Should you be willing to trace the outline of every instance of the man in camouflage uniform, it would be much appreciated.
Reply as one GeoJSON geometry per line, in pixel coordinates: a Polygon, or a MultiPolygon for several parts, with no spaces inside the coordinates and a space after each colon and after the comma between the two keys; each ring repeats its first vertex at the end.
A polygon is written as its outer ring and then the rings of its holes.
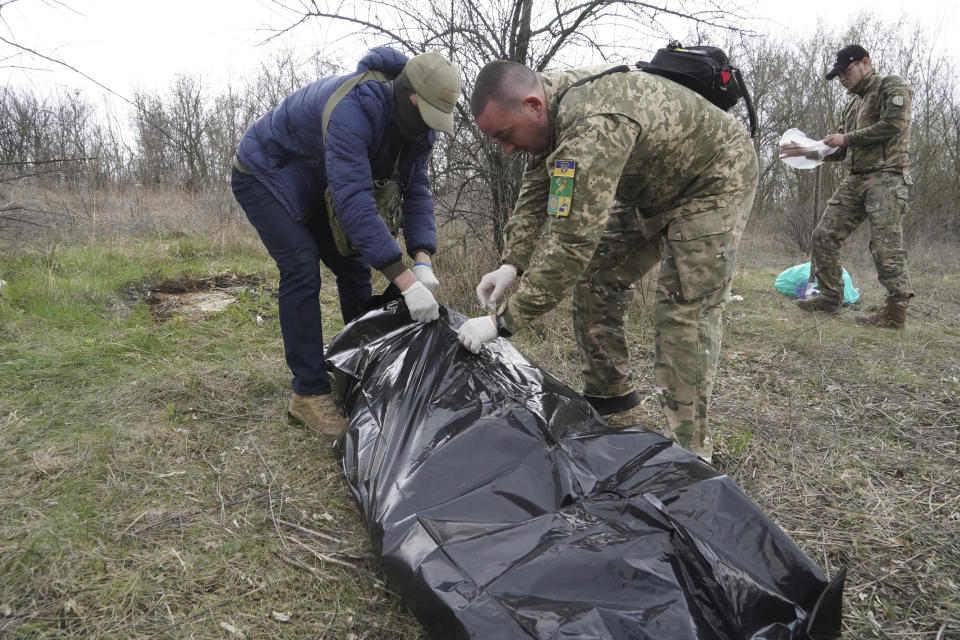
{"type": "MultiPolygon", "coordinates": [[[[816,277],[820,288],[819,296],[798,301],[798,306],[805,311],[839,312],[843,297],[841,258],[842,242],[865,221],[869,222],[871,236],[870,247],[880,283],[887,289],[886,306],[876,313],[855,317],[858,324],[903,329],[910,299],[914,296],[907,272],[907,258],[902,239],[902,221],[908,210],[908,191],[912,181],[909,173],[908,150],[910,133],[912,90],[898,75],[883,76],[873,70],[868,52],[860,45],[849,45],[839,51],[833,67],[825,77],[829,80],[836,76],[852,96],[842,113],[838,133],[827,136],[822,142],[839,150],[826,157],[827,161],[847,161],[849,172],[829,201],[825,211],[813,234],[811,278],[816,277]]],[[[784,146],[782,156],[802,155],[803,151],[791,146],[784,146]]]]}
{"type": "Polygon", "coordinates": [[[743,126],[699,95],[665,78],[638,71],[600,73],[586,68],[542,75],[513,62],[498,61],[488,64],[477,77],[471,107],[478,127],[501,144],[505,153],[522,150],[533,156],[507,229],[502,267],[486,275],[476,290],[482,304],[491,307],[521,273],[520,286],[495,315],[468,320],[459,331],[460,342],[473,351],[498,335],[507,337],[556,305],[570,288],[574,288],[574,328],[583,364],[585,396],[602,415],[624,411],[641,402],[630,382],[625,324],[636,281],[659,262],[660,268],[655,307],[655,383],[670,438],[709,461],[714,450],[707,422],[708,401],[715,381],[722,331],[721,314],[728,298],[738,244],[754,199],[758,174],[757,157],[743,126]],[[547,231],[538,261],[530,265],[544,226],[547,231]]]}

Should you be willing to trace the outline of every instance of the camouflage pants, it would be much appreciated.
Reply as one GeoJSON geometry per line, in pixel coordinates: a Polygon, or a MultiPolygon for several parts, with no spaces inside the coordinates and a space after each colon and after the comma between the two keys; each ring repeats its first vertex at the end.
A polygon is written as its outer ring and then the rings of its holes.
{"type": "Polygon", "coordinates": [[[722,312],[728,299],[738,245],[755,196],[753,190],[739,205],[678,217],[652,239],[645,239],[636,207],[618,206],[611,212],[602,240],[574,292],[574,324],[584,375],[584,394],[609,397],[630,393],[629,358],[625,332],[626,316],[634,294],[634,283],[659,262],[660,268],[655,304],[655,350],[654,373],[656,392],[665,416],[666,434],[682,446],[708,460],[712,457],[713,445],[707,418],[708,406],[717,371],[722,331],[722,312]]]}
{"type": "Polygon", "coordinates": [[[870,247],[879,281],[887,290],[887,302],[907,306],[913,295],[907,271],[907,258],[902,239],[902,221],[908,210],[908,189],[911,181],[900,173],[876,172],[866,174],[850,175],[844,179],[829,201],[824,213],[813,234],[813,266],[810,278],[816,277],[822,293],[833,296],[841,296],[843,291],[841,255],[843,241],[867,219],[870,227],[870,247]]]}

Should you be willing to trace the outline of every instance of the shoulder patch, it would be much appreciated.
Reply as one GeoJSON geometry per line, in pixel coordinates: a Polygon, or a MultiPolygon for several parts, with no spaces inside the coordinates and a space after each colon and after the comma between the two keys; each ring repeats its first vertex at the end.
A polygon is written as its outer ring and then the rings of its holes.
{"type": "Polygon", "coordinates": [[[903,96],[899,95],[896,95],[891,98],[891,103],[894,105],[899,107],[904,105],[904,100],[903,96]]]}
{"type": "Polygon", "coordinates": [[[576,170],[576,162],[571,160],[559,160],[554,163],[547,206],[547,214],[560,217],[569,215],[572,206],[574,179],[576,170]]]}

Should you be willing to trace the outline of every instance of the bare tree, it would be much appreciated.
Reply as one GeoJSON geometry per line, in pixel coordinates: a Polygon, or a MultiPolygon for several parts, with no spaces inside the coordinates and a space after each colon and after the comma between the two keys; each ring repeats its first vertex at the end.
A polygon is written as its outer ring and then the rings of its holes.
{"type": "Polygon", "coordinates": [[[209,177],[208,166],[208,150],[205,145],[208,121],[211,117],[207,109],[201,81],[196,77],[181,75],[176,78],[172,90],[168,116],[169,130],[168,134],[176,150],[176,156],[183,185],[189,190],[195,191],[205,186],[209,177]]]}
{"type": "Polygon", "coordinates": [[[96,110],[77,91],[65,92],[52,98],[42,98],[37,95],[5,87],[0,90],[0,164],[3,168],[4,179],[36,179],[49,183],[76,182],[86,177],[91,170],[96,174],[98,158],[94,150],[101,145],[96,110]]]}
{"type": "Polygon", "coordinates": [[[157,186],[170,183],[174,175],[174,163],[166,132],[169,130],[166,111],[161,96],[138,93],[135,97],[135,112],[133,116],[133,124],[135,132],[134,159],[134,170],[137,180],[145,186],[157,186]]]}

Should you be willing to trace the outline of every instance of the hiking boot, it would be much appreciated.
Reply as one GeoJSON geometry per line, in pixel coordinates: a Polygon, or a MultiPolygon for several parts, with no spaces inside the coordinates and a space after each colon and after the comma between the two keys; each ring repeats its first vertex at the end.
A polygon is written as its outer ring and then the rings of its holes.
{"type": "Polygon", "coordinates": [[[867,315],[859,315],[855,317],[856,323],[862,326],[870,326],[897,329],[904,329],[907,312],[907,308],[888,301],[885,307],[874,313],[867,315]]]}
{"type": "Polygon", "coordinates": [[[346,431],[347,421],[340,413],[331,394],[315,395],[304,395],[293,393],[288,406],[288,416],[302,423],[319,434],[332,436],[339,438],[346,431]]]}
{"type": "Polygon", "coordinates": [[[841,300],[828,294],[822,294],[811,298],[799,299],[796,303],[801,310],[808,312],[819,311],[831,314],[839,314],[841,309],[841,300]]]}
{"type": "Polygon", "coordinates": [[[609,397],[594,396],[585,394],[583,396],[600,415],[609,415],[626,411],[640,404],[642,399],[639,393],[635,390],[621,396],[609,397]]]}

